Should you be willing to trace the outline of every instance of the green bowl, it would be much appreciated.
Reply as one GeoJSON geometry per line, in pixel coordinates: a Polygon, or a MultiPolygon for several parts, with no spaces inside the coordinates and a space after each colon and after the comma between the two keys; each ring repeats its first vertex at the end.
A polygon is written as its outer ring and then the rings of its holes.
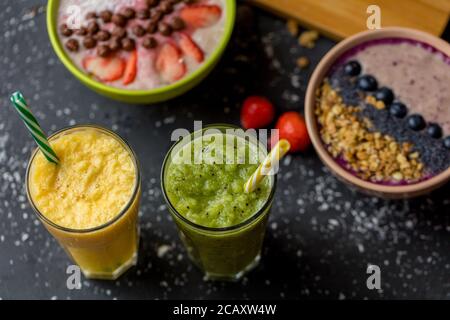
{"type": "Polygon", "coordinates": [[[182,79],[172,84],[157,88],[148,90],[130,90],[117,88],[106,85],[92,78],[77,67],[66,53],[62,45],[59,40],[57,32],[57,17],[59,5],[59,0],[49,0],[47,7],[47,28],[51,43],[58,57],[70,72],[79,80],[88,87],[100,94],[116,100],[132,103],[144,104],[164,101],[179,96],[192,88],[202,81],[212,70],[218,62],[228,43],[233,30],[236,12],[236,4],[235,0],[225,0],[225,17],[224,32],[217,46],[210,56],[204,61],[200,67],[193,72],[182,79]]]}

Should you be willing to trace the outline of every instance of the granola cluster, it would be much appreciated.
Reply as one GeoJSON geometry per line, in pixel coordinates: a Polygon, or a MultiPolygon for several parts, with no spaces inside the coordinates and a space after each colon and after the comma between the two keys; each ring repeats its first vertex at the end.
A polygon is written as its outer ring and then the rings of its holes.
{"type": "MultiPolygon", "coordinates": [[[[407,142],[401,143],[395,141],[391,136],[371,131],[372,125],[368,119],[361,120],[357,113],[361,111],[360,107],[348,106],[344,104],[339,94],[325,81],[321,88],[316,92],[316,106],[315,111],[320,127],[320,135],[327,148],[328,152],[335,158],[342,158],[350,169],[360,178],[374,182],[413,181],[421,179],[424,173],[424,166],[421,162],[419,153],[412,150],[412,144],[407,142]]],[[[370,97],[368,103],[373,104],[376,108],[381,109],[385,107],[382,102],[370,97]]]]}
{"type": "MultiPolygon", "coordinates": [[[[299,27],[297,21],[293,19],[289,19],[286,23],[286,27],[289,32],[293,37],[297,37],[299,45],[305,48],[311,49],[315,47],[316,42],[319,37],[319,32],[315,30],[304,30],[299,36],[299,27]]],[[[297,66],[301,69],[305,69],[309,66],[310,62],[307,56],[300,56],[296,61],[297,66]]]]}
{"type": "Polygon", "coordinates": [[[299,36],[298,41],[301,46],[309,49],[314,48],[317,40],[318,40],[319,36],[319,35],[318,31],[314,30],[308,30],[310,31],[305,31],[299,36]]]}

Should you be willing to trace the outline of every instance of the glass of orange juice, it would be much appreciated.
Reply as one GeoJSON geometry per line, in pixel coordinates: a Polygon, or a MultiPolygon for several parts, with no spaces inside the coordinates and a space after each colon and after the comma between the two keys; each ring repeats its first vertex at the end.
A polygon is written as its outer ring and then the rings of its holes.
{"type": "Polygon", "coordinates": [[[39,148],[33,152],[28,165],[26,177],[27,194],[31,205],[46,228],[56,239],[82,271],[87,278],[106,279],[114,280],[137,262],[137,253],[139,237],[138,214],[141,191],[141,180],[138,162],[135,154],[131,148],[121,137],[109,130],[93,125],[79,125],[62,129],[49,137],[49,141],[59,158],[60,163],[56,165],[46,160],[39,148]]]}

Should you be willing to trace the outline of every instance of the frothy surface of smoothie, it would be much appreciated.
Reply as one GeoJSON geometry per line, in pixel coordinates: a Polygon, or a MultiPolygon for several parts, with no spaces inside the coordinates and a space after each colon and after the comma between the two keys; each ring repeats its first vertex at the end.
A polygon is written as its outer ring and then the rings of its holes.
{"type": "Polygon", "coordinates": [[[82,129],[68,134],[63,134],[51,140],[51,145],[60,159],[60,165],[55,165],[47,161],[41,152],[36,155],[30,168],[30,175],[29,180],[31,197],[38,210],[47,218],[59,226],[75,229],[86,229],[96,227],[111,221],[123,208],[131,198],[136,180],[136,169],[129,153],[117,140],[106,134],[93,129],[82,129]]]}
{"type": "Polygon", "coordinates": [[[220,135],[223,137],[227,136],[223,143],[234,144],[234,154],[241,155],[246,154],[244,163],[236,163],[237,156],[233,159],[235,163],[227,163],[227,156],[223,153],[222,163],[215,163],[211,158],[218,159],[213,148],[214,143],[211,138],[218,135],[207,135],[196,139],[182,148],[174,155],[168,167],[165,179],[165,184],[168,197],[177,211],[189,220],[199,225],[216,228],[233,226],[245,221],[262,208],[269,197],[272,187],[273,179],[267,177],[256,191],[251,193],[244,193],[244,184],[256,169],[258,165],[258,159],[265,157],[261,150],[258,154],[258,147],[241,138],[229,135],[220,135]],[[190,152],[193,160],[201,152],[204,163],[197,164],[193,163],[188,164],[180,163],[183,152],[190,152]],[[201,140],[201,148],[197,149],[193,147],[200,138],[201,140]],[[241,143],[236,143],[239,138],[241,143]]]}

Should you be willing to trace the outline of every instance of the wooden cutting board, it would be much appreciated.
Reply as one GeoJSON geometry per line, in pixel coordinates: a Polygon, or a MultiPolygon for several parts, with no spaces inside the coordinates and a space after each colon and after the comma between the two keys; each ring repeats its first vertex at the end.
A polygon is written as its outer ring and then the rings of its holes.
{"type": "Polygon", "coordinates": [[[334,39],[339,40],[360,31],[367,30],[367,26],[366,22],[369,15],[366,11],[368,6],[374,4],[379,6],[381,10],[381,27],[394,26],[399,26],[415,28],[440,36],[444,30],[448,22],[450,13],[450,0],[250,0],[255,4],[285,17],[295,18],[303,25],[308,28],[317,29],[322,33],[334,39]]]}

